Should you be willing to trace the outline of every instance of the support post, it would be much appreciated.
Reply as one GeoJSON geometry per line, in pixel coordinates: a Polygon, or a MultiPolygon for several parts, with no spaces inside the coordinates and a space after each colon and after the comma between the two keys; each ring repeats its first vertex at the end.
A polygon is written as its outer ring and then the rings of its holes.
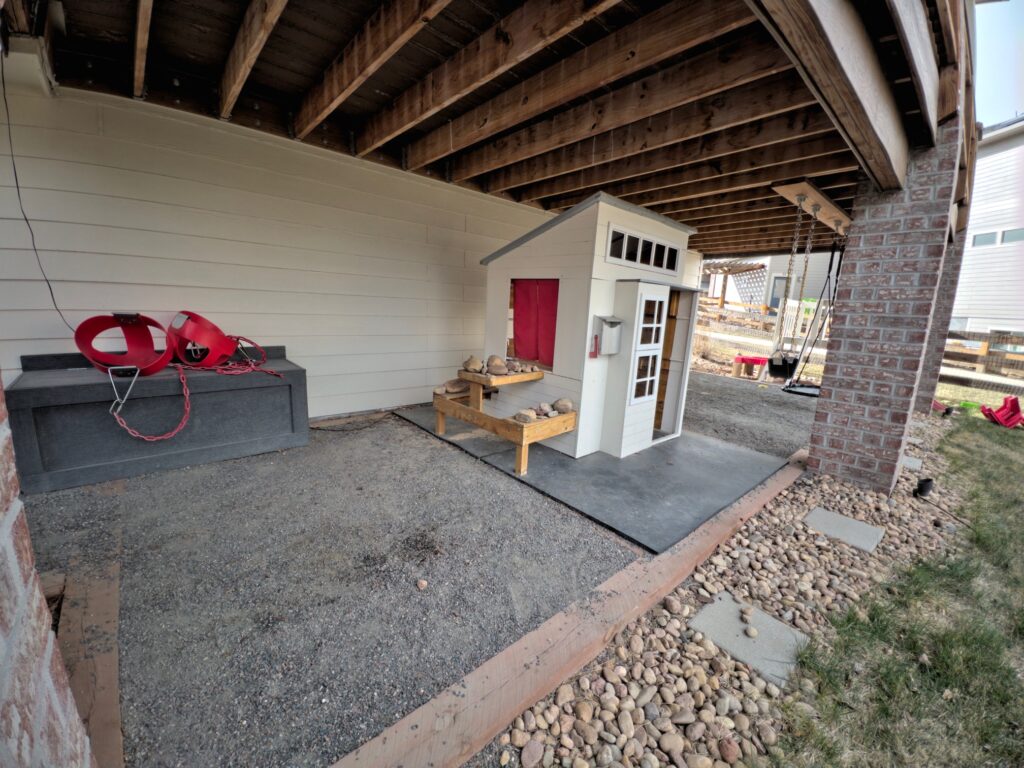
{"type": "Polygon", "coordinates": [[[858,193],[831,326],[827,360],[810,439],[809,468],[889,494],[895,485],[928,347],[928,340],[951,223],[950,211],[956,185],[963,124],[959,117],[940,127],[936,147],[912,152],[904,190],[876,192],[865,179],[858,193]]]}

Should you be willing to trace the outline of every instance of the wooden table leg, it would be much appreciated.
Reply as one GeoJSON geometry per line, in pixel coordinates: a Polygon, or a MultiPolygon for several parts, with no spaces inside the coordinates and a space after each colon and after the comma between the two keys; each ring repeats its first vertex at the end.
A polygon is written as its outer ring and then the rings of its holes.
{"type": "Polygon", "coordinates": [[[528,466],[529,445],[517,445],[516,447],[515,470],[515,475],[520,476],[527,474],[528,466]]]}
{"type": "Polygon", "coordinates": [[[444,413],[439,410],[435,409],[435,433],[440,436],[445,435],[446,425],[446,418],[444,413]]]}
{"type": "Polygon", "coordinates": [[[742,363],[734,361],[732,365],[732,376],[737,378],[741,377],[742,369],[742,363]]]}
{"type": "Polygon", "coordinates": [[[470,382],[469,397],[469,407],[481,411],[483,410],[483,385],[475,382],[470,382]]]}

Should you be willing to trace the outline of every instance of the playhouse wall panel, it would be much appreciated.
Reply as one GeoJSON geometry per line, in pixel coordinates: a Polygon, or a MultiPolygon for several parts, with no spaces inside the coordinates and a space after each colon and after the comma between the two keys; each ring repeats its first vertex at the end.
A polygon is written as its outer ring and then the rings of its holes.
{"type": "MultiPolygon", "coordinates": [[[[251,336],[265,344],[283,344],[308,373],[311,417],[428,401],[431,387],[451,375],[464,357],[483,349],[485,274],[479,258],[551,218],[549,213],[285,139],[147,104],[66,89],[58,97],[41,93],[36,82],[9,82],[14,145],[25,206],[59,304],[72,325],[94,313],[141,310],[166,323],[181,307],[200,311],[228,331],[251,336]]],[[[18,375],[21,354],[74,351],[71,335],[52,308],[15,198],[9,156],[0,158],[0,361],[7,383],[18,375]]],[[[6,130],[1,130],[0,154],[10,155],[6,130]]]]}

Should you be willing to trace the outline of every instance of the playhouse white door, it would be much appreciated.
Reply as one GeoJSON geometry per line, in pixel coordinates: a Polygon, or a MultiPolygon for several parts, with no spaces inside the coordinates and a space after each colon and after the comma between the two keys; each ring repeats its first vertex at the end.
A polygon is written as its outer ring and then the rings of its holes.
{"type": "Polygon", "coordinates": [[[668,296],[660,291],[656,294],[643,292],[639,296],[636,342],[634,349],[633,374],[630,390],[630,405],[656,399],[660,367],[661,354],[664,338],[668,296]]]}

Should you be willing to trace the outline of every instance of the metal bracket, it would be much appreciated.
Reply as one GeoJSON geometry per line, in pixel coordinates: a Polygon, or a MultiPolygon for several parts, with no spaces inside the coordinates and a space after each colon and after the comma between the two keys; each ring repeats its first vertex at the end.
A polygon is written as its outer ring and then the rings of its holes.
{"type": "Polygon", "coordinates": [[[140,369],[136,366],[112,366],[107,369],[108,375],[114,394],[114,399],[108,411],[112,414],[119,414],[128,399],[140,373],[140,369]],[[134,374],[123,396],[119,392],[114,377],[116,371],[124,371],[126,376],[130,370],[134,370],[134,374]]]}

